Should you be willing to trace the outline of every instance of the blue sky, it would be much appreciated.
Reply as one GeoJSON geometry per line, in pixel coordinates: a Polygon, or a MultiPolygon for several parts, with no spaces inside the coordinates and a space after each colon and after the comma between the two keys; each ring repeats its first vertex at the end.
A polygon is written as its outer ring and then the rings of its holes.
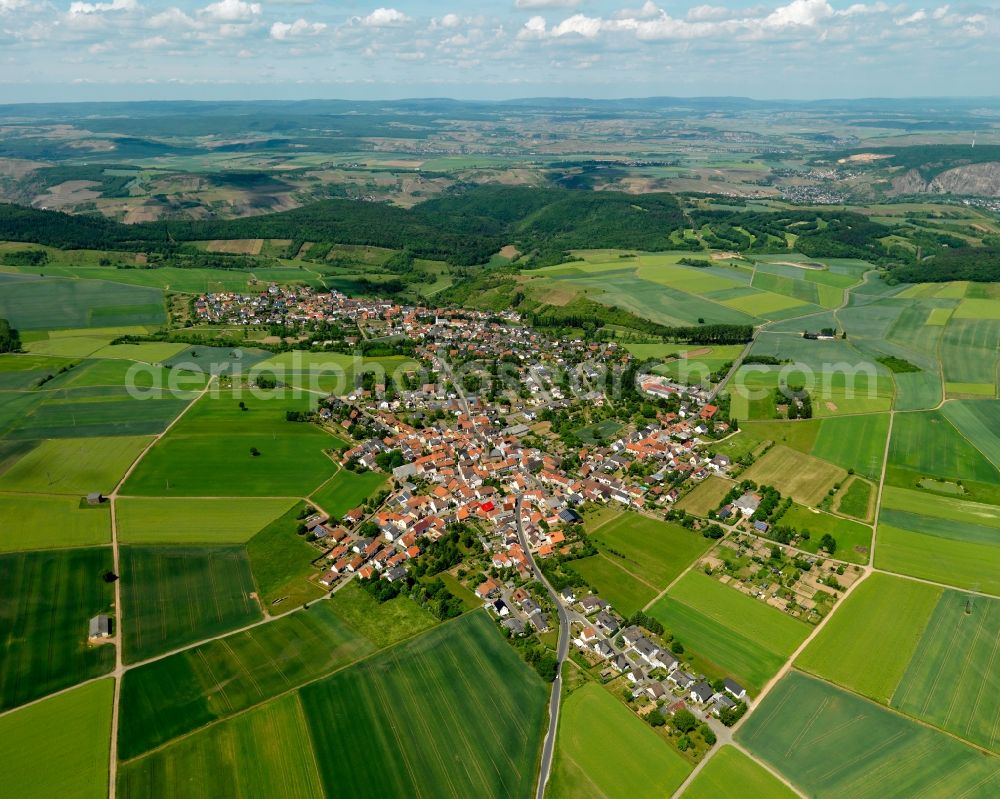
{"type": "Polygon", "coordinates": [[[493,99],[547,95],[614,97],[657,95],[734,95],[799,98],[1000,94],[1000,2],[975,3],[788,0],[707,3],[654,0],[403,0],[328,2],[321,0],[41,0],[0,0],[0,102],[34,100],[338,97],[368,99],[428,96],[493,99]]]}

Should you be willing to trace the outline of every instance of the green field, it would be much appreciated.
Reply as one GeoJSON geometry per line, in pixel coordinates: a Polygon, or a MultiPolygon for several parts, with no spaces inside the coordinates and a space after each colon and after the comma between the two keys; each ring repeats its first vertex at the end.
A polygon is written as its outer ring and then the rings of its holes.
{"type": "Polygon", "coordinates": [[[761,442],[772,441],[777,444],[781,444],[809,455],[813,450],[823,422],[817,419],[808,420],[780,421],[779,420],[746,422],[741,425],[741,430],[746,434],[761,442]]]}
{"type": "Polygon", "coordinates": [[[734,747],[726,745],[719,749],[682,795],[684,799],[744,799],[749,796],[755,799],[795,799],[798,795],[760,765],[734,747]]]}
{"type": "Polygon", "coordinates": [[[75,495],[81,497],[96,490],[109,495],[132,463],[149,443],[151,439],[144,437],[110,437],[106,438],[64,439],[43,441],[26,453],[0,476],[0,490],[75,495]]]}
{"type": "Polygon", "coordinates": [[[873,414],[824,419],[811,454],[845,469],[852,469],[857,473],[871,479],[878,479],[881,473],[888,427],[888,414],[873,414]]]}
{"type": "Polygon", "coordinates": [[[28,439],[69,438],[76,439],[112,436],[146,436],[160,433],[189,403],[191,394],[178,397],[161,394],[145,400],[131,398],[123,387],[83,387],[47,394],[9,428],[6,434],[7,438],[28,439]]]}
{"type": "Polygon", "coordinates": [[[547,687],[504,640],[484,612],[476,611],[302,689],[301,694],[326,794],[360,797],[413,796],[455,797],[492,796],[531,797],[548,693],[547,687]],[[366,758],[378,768],[357,768],[357,751],[344,741],[366,741],[366,758]]]}
{"type": "Polygon", "coordinates": [[[650,611],[685,647],[687,652],[698,656],[706,668],[722,676],[729,673],[753,691],[758,691],[810,632],[807,625],[700,572],[689,572],[662,598],[655,603],[650,611]]]}
{"type": "Polygon", "coordinates": [[[3,742],[3,755],[0,759],[0,784],[5,795],[22,799],[105,799],[108,795],[108,777],[114,684],[112,678],[93,682],[0,718],[0,738],[3,742]]]}
{"type": "Polygon", "coordinates": [[[156,289],[132,286],[106,281],[47,278],[36,280],[3,281],[3,290],[0,294],[0,316],[9,319],[12,326],[22,330],[65,328],[106,327],[124,325],[161,324],[166,321],[163,292],[156,289]]]}
{"type": "Polygon", "coordinates": [[[247,393],[241,400],[225,391],[220,397],[206,396],[197,402],[170,432],[151,449],[124,486],[123,494],[145,496],[244,496],[301,497],[312,491],[334,473],[334,465],[323,450],[340,448],[341,441],[311,424],[285,421],[285,410],[308,408],[308,400],[254,398],[247,393]],[[238,405],[242,400],[247,408],[244,412],[238,405]]]}
{"type": "Polygon", "coordinates": [[[311,499],[328,514],[336,518],[361,505],[370,495],[374,493],[388,480],[384,473],[369,471],[358,473],[346,469],[342,469],[312,494],[311,499]]]}
{"type": "Polygon", "coordinates": [[[215,544],[242,543],[248,541],[260,530],[286,512],[294,503],[293,499],[247,498],[206,499],[200,498],[150,498],[124,497],[116,503],[120,541],[124,543],[163,544],[185,544],[194,543],[215,544]]]}
{"type": "Polygon", "coordinates": [[[113,566],[111,548],[105,547],[9,554],[0,556],[0,644],[0,709],[13,707],[110,671],[115,666],[114,646],[87,644],[89,619],[99,613],[110,613],[114,597],[113,584],[102,578],[113,566]]]}
{"type": "Polygon", "coordinates": [[[285,612],[325,594],[325,588],[306,578],[319,574],[311,563],[320,557],[321,551],[308,543],[298,532],[299,515],[305,504],[297,503],[284,514],[270,523],[248,541],[246,548],[257,587],[264,605],[270,613],[285,612]]]}
{"type": "Polygon", "coordinates": [[[877,529],[878,543],[875,566],[886,570],[1000,596],[1000,571],[996,566],[1000,550],[996,544],[991,544],[959,541],[902,529],[880,522],[877,529]]]}
{"type": "MultiPolygon", "coordinates": [[[[908,667],[892,697],[891,706],[996,752],[1000,751],[1000,706],[996,698],[1000,692],[1000,671],[997,667],[997,651],[1000,647],[1000,600],[972,596],[949,589],[941,594],[908,667]]],[[[897,621],[902,614],[896,609],[897,621]]]]}
{"type": "Polygon", "coordinates": [[[871,528],[863,524],[820,511],[804,507],[794,502],[787,512],[780,517],[778,524],[792,527],[800,532],[808,531],[810,535],[809,540],[800,540],[796,547],[814,553],[818,552],[822,536],[828,533],[832,535],[838,544],[834,557],[854,563],[864,564],[868,562],[872,535],[871,528]]]}
{"type": "Polygon", "coordinates": [[[891,484],[906,487],[921,477],[929,476],[945,479],[960,479],[995,484],[1000,483],[1000,472],[986,457],[958,432],[940,410],[914,413],[898,414],[895,418],[890,446],[887,479],[891,484]]]}
{"type": "Polygon", "coordinates": [[[691,770],[691,766],[656,733],[607,691],[591,681],[565,697],[561,708],[553,769],[546,795],[555,799],[570,799],[589,796],[628,799],[652,799],[671,795],[691,770]]]}
{"type": "Polygon", "coordinates": [[[1000,760],[987,757],[954,739],[829,684],[793,671],[781,680],[739,730],[737,740],[792,781],[808,795],[823,799],[911,799],[917,795],[926,799],[989,799],[1000,791],[1000,760]]]}
{"type": "Polygon", "coordinates": [[[746,471],[743,476],[762,485],[771,485],[782,493],[808,506],[817,506],[826,495],[834,483],[842,482],[847,475],[846,470],[780,445],[776,445],[746,471]]]}
{"type": "Polygon", "coordinates": [[[156,796],[251,799],[257,797],[323,797],[316,761],[309,740],[309,734],[299,696],[292,693],[238,716],[207,728],[142,758],[125,763],[119,771],[117,794],[125,799],[156,796]]]}
{"type": "Polygon", "coordinates": [[[254,706],[363,657],[377,647],[337,616],[330,602],[318,602],[307,611],[301,610],[269,623],[219,639],[127,671],[122,685],[119,754],[122,759],[131,759],[209,723],[254,706]]]}
{"type": "Polygon", "coordinates": [[[356,584],[349,584],[336,592],[329,601],[338,616],[377,647],[381,648],[430,628],[436,624],[436,619],[427,611],[408,598],[398,597],[383,603],[378,602],[356,584]]]}
{"type": "Polygon", "coordinates": [[[0,532],[0,552],[97,545],[111,542],[110,514],[109,505],[91,506],[82,503],[76,497],[56,495],[28,495],[0,494],[0,519],[4,520],[0,532]]]}
{"type": "Polygon", "coordinates": [[[681,509],[693,514],[704,517],[711,511],[717,509],[728,492],[734,484],[731,480],[713,475],[710,475],[700,483],[688,494],[681,499],[677,506],[681,509]]]}
{"type": "Polygon", "coordinates": [[[842,491],[837,508],[838,512],[851,517],[865,521],[870,520],[872,513],[872,505],[871,501],[874,488],[872,484],[858,477],[850,479],[842,491]]]}
{"type": "Polygon", "coordinates": [[[598,554],[573,561],[570,567],[586,581],[588,585],[621,614],[628,616],[641,609],[656,597],[658,591],[655,587],[626,569],[619,559],[613,559],[602,554],[598,554]]]}
{"type": "Polygon", "coordinates": [[[204,546],[200,547],[160,546],[162,547],[134,546],[121,547],[122,619],[125,641],[124,658],[129,662],[143,660],[193,642],[211,637],[256,621],[262,616],[259,602],[251,596],[255,588],[246,551],[241,547],[204,546]]]}
{"type": "Polygon", "coordinates": [[[942,590],[937,587],[874,572],[856,588],[796,661],[796,666],[883,703],[889,702],[922,636],[942,590]]]}
{"type": "Polygon", "coordinates": [[[949,421],[991,461],[1000,470],[1000,401],[954,401],[946,404],[941,410],[949,421]]]}

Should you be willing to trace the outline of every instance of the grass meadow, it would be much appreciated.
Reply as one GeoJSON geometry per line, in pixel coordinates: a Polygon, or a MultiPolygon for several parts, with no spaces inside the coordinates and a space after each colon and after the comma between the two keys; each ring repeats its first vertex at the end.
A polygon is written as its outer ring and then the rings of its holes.
{"type": "Polygon", "coordinates": [[[789,496],[801,503],[810,506],[817,506],[835,483],[842,482],[847,475],[846,471],[839,467],[781,445],[776,445],[746,471],[743,476],[762,485],[772,485],[784,495],[789,496]]]}
{"type": "Polygon", "coordinates": [[[248,557],[243,547],[126,546],[121,548],[122,622],[125,644],[124,655],[126,662],[134,662],[158,655],[180,646],[223,633],[258,620],[262,617],[259,601],[251,597],[255,590],[248,557]]]}
{"type": "Polygon", "coordinates": [[[751,758],[732,746],[724,745],[715,754],[682,795],[683,799],[744,799],[749,796],[758,799],[795,799],[798,795],[751,758]]]}
{"type": "Polygon", "coordinates": [[[21,457],[0,477],[0,490],[7,491],[73,495],[81,497],[95,490],[109,495],[124,475],[128,468],[152,440],[146,437],[110,437],[102,438],[48,440],[40,442],[21,457]]]}
{"type": "Polygon", "coordinates": [[[588,796],[620,797],[624,799],[653,799],[671,795],[690,772],[691,766],[644,722],[601,686],[590,681],[565,697],[561,708],[553,769],[547,793],[553,799],[571,799],[588,796]]]}
{"type": "Polygon", "coordinates": [[[322,553],[311,545],[298,533],[299,513],[304,503],[298,503],[253,536],[246,545],[255,582],[262,601],[270,614],[289,611],[324,594],[324,588],[308,578],[317,576],[318,571],[311,565],[322,553]]]}
{"type": "Polygon", "coordinates": [[[122,497],[116,504],[120,542],[128,544],[232,544],[247,542],[260,530],[288,511],[294,504],[294,499],[248,498],[160,498],[122,497]]]}
{"type": "Polygon", "coordinates": [[[113,566],[111,548],[103,547],[20,553],[0,555],[0,647],[0,710],[14,707],[110,671],[115,663],[115,651],[111,645],[90,645],[87,640],[89,619],[99,613],[111,613],[115,587],[102,578],[113,566]]]}
{"type": "Polygon", "coordinates": [[[0,494],[0,519],[4,520],[0,532],[0,552],[100,545],[112,542],[109,505],[89,506],[74,496],[28,494],[29,495],[0,494]]]}
{"type": "Polygon", "coordinates": [[[311,495],[311,499],[328,514],[338,518],[361,504],[387,482],[386,474],[370,471],[358,473],[343,468],[328,481],[321,486],[311,495]]]}
{"type": "Polygon", "coordinates": [[[534,786],[537,754],[541,742],[548,691],[541,679],[501,637],[484,611],[462,617],[300,690],[324,786],[328,794],[358,797],[413,796],[453,797],[490,796],[531,797],[534,786]],[[343,743],[347,740],[366,741],[367,757],[378,768],[357,768],[357,751],[343,743]]]}
{"type": "Polygon", "coordinates": [[[711,511],[717,509],[723,499],[734,484],[731,480],[713,475],[710,475],[698,485],[688,494],[681,499],[677,506],[681,509],[693,514],[704,517],[711,511]]]}
{"type": "Polygon", "coordinates": [[[112,678],[90,683],[0,718],[0,738],[3,742],[4,755],[0,760],[0,782],[6,795],[20,799],[105,799],[108,795],[108,778],[114,686],[112,678]]]}
{"type": "Polygon", "coordinates": [[[916,795],[929,799],[987,799],[996,795],[1000,785],[1000,763],[939,732],[829,684],[793,671],[781,680],[736,734],[738,741],[797,785],[803,792],[818,799],[831,799],[849,796],[853,799],[910,799],[916,795]]]}

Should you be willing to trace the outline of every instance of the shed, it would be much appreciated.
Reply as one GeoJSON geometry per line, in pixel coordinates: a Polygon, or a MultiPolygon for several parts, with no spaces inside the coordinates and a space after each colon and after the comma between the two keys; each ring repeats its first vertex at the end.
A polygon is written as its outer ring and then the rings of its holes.
{"type": "Polygon", "coordinates": [[[104,614],[100,614],[90,619],[89,626],[89,638],[94,639],[100,639],[110,637],[112,633],[112,622],[110,616],[104,614]]]}
{"type": "Polygon", "coordinates": [[[89,505],[97,505],[101,504],[104,500],[104,495],[100,492],[91,492],[87,494],[86,500],[89,505]]]}

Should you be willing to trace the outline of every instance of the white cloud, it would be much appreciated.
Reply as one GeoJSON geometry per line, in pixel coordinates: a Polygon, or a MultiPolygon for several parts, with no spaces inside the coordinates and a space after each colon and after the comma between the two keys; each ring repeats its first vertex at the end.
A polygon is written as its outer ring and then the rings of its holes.
{"type": "Polygon", "coordinates": [[[365,17],[361,18],[357,18],[363,26],[370,27],[390,27],[403,25],[411,21],[409,17],[402,12],[394,8],[389,8],[379,7],[365,17]]]}
{"type": "Polygon", "coordinates": [[[13,11],[28,5],[29,0],[0,0],[0,14],[13,11]]]}
{"type": "Polygon", "coordinates": [[[594,38],[601,32],[604,22],[599,18],[588,17],[582,14],[575,14],[560,23],[552,29],[551,35],[558,37],[568,35],[578,35],[587,38],[594,38]]]}
{"type": "Polygon", "coordinates": [[[126,11],[132,11],[138,9],[138,3],[134,0],[111,0],[111,2],[100,2],[96,3],[78,2],[71,3],[69,10],[69,15],[85,15],[105,12],[126,11]]]}
{"type": "Polygon", "coordinates": [[[826,0],[793,0],[790,4],[777,8],[763,20],[764,27],[775,28],[779,29],[793,27],[814,27],[821,21],[834,15],[834,11],[826,0]]]}
{"type": "Polygon", "coordinates": [[[154,36],[137,41],[128,46],[133,49],[143,49],[147,50],[154,49],[159,49],[169,45],[169,41],[164,36],[154,36]]]}
{"type": "Polygon", "coordinates": [[[895,20],[896,25],[903,26],[914,24],[926,20],[927,16],[926,12],[922,9],[921,9],[907,16],[895,20]]]}
{"type": "Polygon", "coordinates": [[[196,27],[198,23],[194,19],[178,8],[172,7],[162,12],[155,15],[149,19],[149,26],[153,28],[183,27],[192,28],[196,27]]]}
{"type": "Polygon", "coordinates": [[[260,15],[262,8],[260,3],[249,3],[242,0],[220,0],[209,5],[199,11],[199,15],[212,21],[224,23],[242,22],[250,20],[260,15]]]}
{"type": "Polygon", "coordinates": [[[462,19],[456,14],[450,13],[445,15],[439,20],[436,21],[439,26],[447,29],[456,28],[462,24],[462,19]]]}
{"type": "Polygon", "coordinates": [[[519,9],[537,10],[538,9],[565,8],[573,8],[579,4],[579,0],[515,0],[515,7],[519,9]]]}
{"type": "Polygon", "coordinates": [[[277,40],[285,40],[291,38],[303,36],[316,35],[324,31],[327,27],[326,23],[318,22],[311,23],[301,18],[291,23],[277,22],[273,23],[270,29],[270,37],[277,40]]]}
{"type": "Polygon", "coordinates": [[[613,18],[620,19],[649,19],[657,16],[661,14],[661,9],[651,0],[646,0],[641,8],[635,9],[625,8],[615,14],[613,18]]]}
{"type": "Polygon", "coordinates": [[[534,16],[526,22],[518,34],[518,38],[524,40],[534,40],[544,38],[547,34],[547,28],[545,19],[540,16],[534,16]]]}

